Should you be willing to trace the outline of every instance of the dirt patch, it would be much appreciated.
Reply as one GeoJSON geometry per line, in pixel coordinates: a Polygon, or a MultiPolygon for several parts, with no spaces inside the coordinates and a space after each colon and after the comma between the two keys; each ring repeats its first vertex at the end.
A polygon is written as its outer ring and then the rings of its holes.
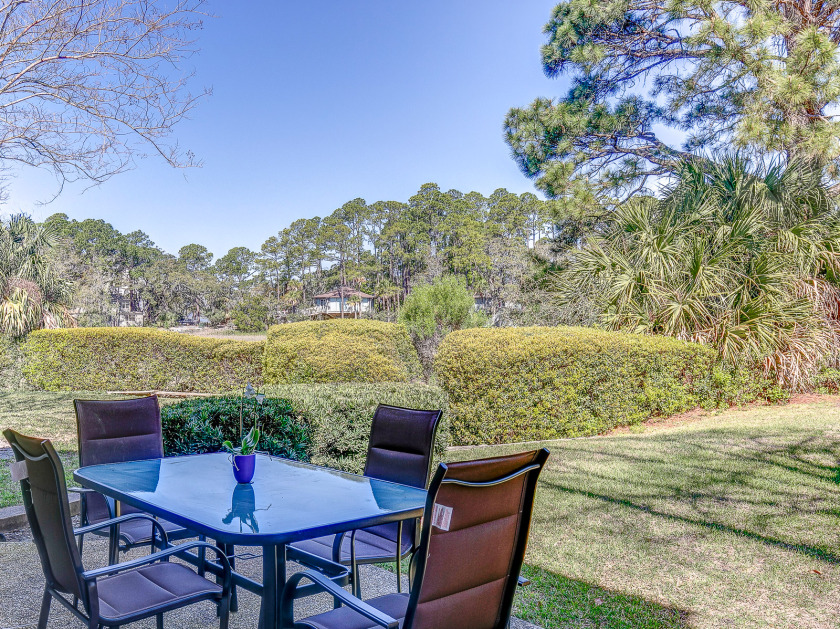
{"type": "Polygon", "coordinates": [[[789,404],[803,404],[824,403],[828,403],[836,406],[840,406],[840,396],[828,394],[809,393],[795,394],[789,399],[789,404]]]}

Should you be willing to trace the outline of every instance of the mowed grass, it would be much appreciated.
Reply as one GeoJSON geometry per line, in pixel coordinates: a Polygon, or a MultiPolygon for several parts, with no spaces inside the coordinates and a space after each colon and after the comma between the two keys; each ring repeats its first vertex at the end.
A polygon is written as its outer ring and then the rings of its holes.
{"type": "MultiPolygon", "coordinates": [[[[840,398],[823,398],[809,403],[728,411],[720,414],[644,426],[630,432],[595,438],[451,451],[449,459],[480,458],[546,445],[553,453],[541,479],[525,572],[534,581],[517,596],[516,615],[546,628],[617,629],[754,627],[827,628],[840,626],[840,434],[840,398]]],[[[75,463],[75,423],[71,399],[97,394],[31,392],[0,394],[0,428],[12,427],[22,432],[52,438],[68,461],[68,472],[75,463]]],[[[0,466],[0,504],[18,503],[17,488],[11,485],[5,464],[0,466]]]]}
{"type": "MultiPolygon", "coordinates": [[[[112,399],[119,396],[108,395],[101,392],[52,392],[30,391],[0,391],[0,433],[8,427],[28,436],[43,437],[50,439],[63,462],[68,486],[75,486],[72,477],[72,471],[78,467],[76,423],[73,402],[75,398],[88,399],[112,399]]],[[[14,458],[5,439],[0,439],[0,508],[7,506],[21,504],[22,500],[18,483],[12,482],[8,464],[14,458]]]]}
{"type": "Polygon", "coordinates": [[[729,411],[667,427],[645,426],[641,431],[595,438],[455,451],[449,458],[479,458],[545,445],[553,452],[541,478],[527,559],[532,586],[522,591],[517,602],[517,615],[547,628],[716,628],[725,627],[824,628],[840,626],[840,468],[840,398],[825,398],[812,403],[729,411]]]}

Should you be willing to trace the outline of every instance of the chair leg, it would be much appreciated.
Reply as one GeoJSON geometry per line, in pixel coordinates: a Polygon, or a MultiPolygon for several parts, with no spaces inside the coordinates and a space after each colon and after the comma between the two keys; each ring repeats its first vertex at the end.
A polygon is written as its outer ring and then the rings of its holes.
{"type": "Polygon", "coordinates": [[[356,556],[355,538],[357,531],[353,530],[351,534],[350,547],[350,563],[352,583],[352,594],[361,600],[361,586],[359,578],[359,571],[356,556]]]}
{"type": "MultiPolygon", "coordinates": [[[[229,605],[230,611],[237,612],[238,610],[238,596],[237,589],[235,584],[231,584],[230,604],[229,605]]],[[[235,555],[235,547],[232,543],[225,546],[225,551],[229,558],[231,570],[235,571],[236,562],[235,555]]]]}
{"type": "Polygon", "coordinates": [[[220,625],[220,629],[228,629],[229,625],[230,607],[230,595],[222,599],[219,604],[220,625]]]}
{"type": "Polygon", "coordinates": [[[352,578],[353,582],[352,587],[353,593],[357,598],[362,599],[362,595],[360,578],[359,571],[359,566],[354,562],[352,569],[352,578]]]}
{"type": "MultiPolygon", "coordinates": [[[[216,545],[229,559],[231,570],[235,570],[235,546],[231,544],[225,544],[217,541],[216,545]]],[[[238,611],[238,598],[236,586],[232,583],[229,605],[229,610],[233,612],[238,611]]],[[[217,577],[216,582],[221,584],[221,578],[217,577]]],[[[219,615],[222,615],[221,605],[218,610],[219,615]]]]}
{"type": "Polygon", "coordinates": [[[42,603],[39,616],[38,629],[46,629],[50,608],[52,596],[48,589],[45,588],[42,600],[42,603]]]}
{"type": "Polygon", "coordinates": [[[402,594],[402,583],[401,579],[402,565],[402,543],[403,523],[401,520],[398,524],[398,531],[396,544],[397,548],[396,553],[396,562],[397,584],[397,592],[402,594]]]}

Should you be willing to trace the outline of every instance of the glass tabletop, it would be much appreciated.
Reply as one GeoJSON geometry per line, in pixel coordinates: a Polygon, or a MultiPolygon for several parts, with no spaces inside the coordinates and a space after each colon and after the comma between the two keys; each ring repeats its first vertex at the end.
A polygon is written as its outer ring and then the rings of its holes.
{"type": "Polygon", "coordinates": [[[252,484],[238,484],[234,479],[228,454],[216,453],[83,467],[74,472],[74,478],[82,485],[222,542],[250,545],[279,544],[421,516],[427,495],[424,490],[279,458],[258,455],[252,484]]]}

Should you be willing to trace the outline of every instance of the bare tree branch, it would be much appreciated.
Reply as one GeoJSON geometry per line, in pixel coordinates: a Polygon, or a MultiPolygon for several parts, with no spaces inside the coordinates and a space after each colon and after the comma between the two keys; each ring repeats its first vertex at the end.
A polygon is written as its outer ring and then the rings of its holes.
{"type": "Polygon", "coordinates": [[[157,154],[174,167],[197,166],[192,153],[182,151],[171,139],[173,127],[188,115],[208,90],[193,94],[187,89],[193,73],[182,65],[195,51],[195,34],[202,26],[204,0],[8,0],[0,5],[0,159],[5,166],[13,163],[49,168],[62,183],[81,179],[99,183],[120,172],[131,168],[138,157],[157,154]]]}

